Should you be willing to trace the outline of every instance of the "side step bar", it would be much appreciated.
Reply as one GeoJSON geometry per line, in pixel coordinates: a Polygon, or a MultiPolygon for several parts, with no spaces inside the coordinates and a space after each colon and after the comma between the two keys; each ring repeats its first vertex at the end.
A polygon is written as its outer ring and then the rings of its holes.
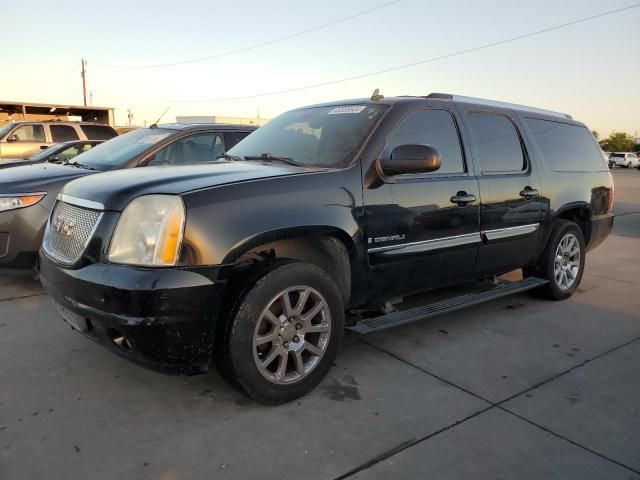
{"type": "Polygon", "coordinates": [[[487,290],[461,295],[426,305],[402,311],[397,311],[387,314],[358,321],[355,325],[345,328],[360,334],[364,334],[383,330],[428,318],[441,314],[455,311],[460,309],[536,288],[547,284],[548,280],[535,277],[529,277],[519,281],[502,281],[494,287],[487,290]]]}

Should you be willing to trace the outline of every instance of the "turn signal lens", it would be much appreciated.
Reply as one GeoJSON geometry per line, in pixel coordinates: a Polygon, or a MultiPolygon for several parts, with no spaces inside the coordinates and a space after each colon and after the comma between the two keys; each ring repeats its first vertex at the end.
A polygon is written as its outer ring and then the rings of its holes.
{"type": "Polygon", "coordinates": [[[176,209],[172,209],[168,214],[165,221],[156,250],[156,258],[159,263],[168,264],[175,264],[176,257],[178,252],[178,246],[181,240],[182,234],[184,215],[176,209]]]}
{"type": "Polygon", "coordinates": [[[35,193],[19,195],[0,195],[0,212],[5,211],[28,207],[36,204],[46,196],[46,193],[35,193]]]}

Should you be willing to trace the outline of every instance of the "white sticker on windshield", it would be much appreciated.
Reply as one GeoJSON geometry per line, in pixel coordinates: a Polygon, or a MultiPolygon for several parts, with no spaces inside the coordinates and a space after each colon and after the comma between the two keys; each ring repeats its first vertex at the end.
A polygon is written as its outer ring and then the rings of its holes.
{"type": "Polygon", "coordinates": [[[340,106],[342,107],[337,107],[327,113],[330,115],[339,114],[356,114],[361,112],[367,107],[365,106],[340,106]]]}

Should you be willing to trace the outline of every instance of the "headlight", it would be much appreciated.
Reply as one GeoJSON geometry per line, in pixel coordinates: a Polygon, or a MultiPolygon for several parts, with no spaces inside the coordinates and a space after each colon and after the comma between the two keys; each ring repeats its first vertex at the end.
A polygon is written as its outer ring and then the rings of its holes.
{"type": "Polygon", "coordinates": [[[43,191],[38,193],[0,195],[0,212],[28,207],[36,204],[43,199],[47,195],[43,191]]]}
{"type": "Polygon", "coordinates": [[[109,262],[145,266],[171,266],[176,264],[182,240],[185,220],[185,212],[183,203],[180,197],[172,195],[149,195],[140,197],[130,202],[121,215],[112,238],[108,256],[109,262]]]}

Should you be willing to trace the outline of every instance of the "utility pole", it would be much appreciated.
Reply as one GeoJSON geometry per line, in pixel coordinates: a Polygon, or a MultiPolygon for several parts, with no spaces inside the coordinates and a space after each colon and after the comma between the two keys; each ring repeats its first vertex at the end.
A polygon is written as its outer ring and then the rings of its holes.
{"type": "Polygon", "coordinates": [[[87,102],[86,81],[86,61],[84,58],[80,60],[82,65],[81,73],[83,90],[83,94],[84,106],[87,106],[87,102]]]}
{"type": "Polygon", "coordinates": [[[130,126],[132,125],[133,115],[130,109],[128,109],[127,112],[128,126],[130,126]]]}

